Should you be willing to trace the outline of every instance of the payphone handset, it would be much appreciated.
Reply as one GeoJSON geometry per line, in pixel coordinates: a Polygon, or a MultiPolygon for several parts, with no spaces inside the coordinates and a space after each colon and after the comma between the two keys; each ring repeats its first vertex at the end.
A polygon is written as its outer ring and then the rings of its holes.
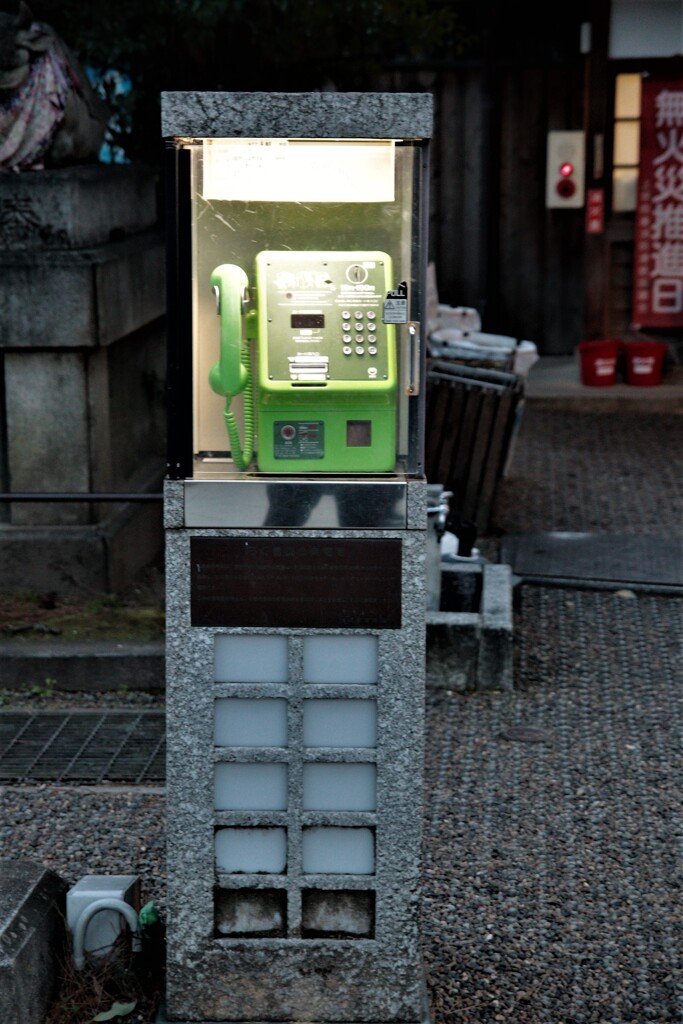
{"type": "Polygon", "coordinates": [[[224,264],[215,269],[211,276],[211,285],[216,301],[216,309],[220,319],[220,360],[212,366],[209,375],[209,384],[214,392],[226,398],[224,417],[233,455],[233,459],[238,469],[246,469],[253,458],[254,431],[253,416],[253,402],[251,396],[251,364],[248,338],[243,337],[242,322],[248,297],[248,279],[246,273],[238,266],[224,264]],[[236,418],[231,409],[231,398],[247,389],[247,399],[244,404],[244,445],[240,439],[236,418]]]}
{"type": "Polygon", "coordinates": [[[252,459],[254,422],[258,435],[257,465],[260,471],[274,473],[323,473],[392,472],[396,464],[397,360],[395,326],[383,323],[384,299],[393,286],[391,257],[380,251],[263,251],[255,259],[255,287],[249,290],[247,276],[240,267],[223,263],[210,275],[220,318],[220,357],[208,375],[211,389],[226,397],[226,420],[233,459],[238,469],[247,469],[252,459]],[[244,446],[240,441],[230,402],[232,396],[244,391],[244,446]],[[252,389],[250,342],[255,341],[256,371],[252,389]]]}

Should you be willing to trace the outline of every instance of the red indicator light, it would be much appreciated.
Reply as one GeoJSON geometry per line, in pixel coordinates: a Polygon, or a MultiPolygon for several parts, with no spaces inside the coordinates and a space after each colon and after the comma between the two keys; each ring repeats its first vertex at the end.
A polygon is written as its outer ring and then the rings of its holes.
{"type": "Polygon", "coordinates": [[[574,172],[574,167],[572,163],[568,162],[565,162],[560,165],[559,172],[562,177],[568,177],[574,172]]]}

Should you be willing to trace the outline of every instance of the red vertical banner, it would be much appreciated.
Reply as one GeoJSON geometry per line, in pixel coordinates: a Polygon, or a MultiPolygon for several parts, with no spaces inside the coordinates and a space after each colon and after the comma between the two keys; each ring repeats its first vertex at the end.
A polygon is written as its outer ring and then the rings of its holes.
{"type": "Polygon", "coordinates": [[[634,327],[683,327],[683,79],[665,80],[644,77],[642,84],[639,181],[636,220],[634,264],[633,314],[634,327]]]}

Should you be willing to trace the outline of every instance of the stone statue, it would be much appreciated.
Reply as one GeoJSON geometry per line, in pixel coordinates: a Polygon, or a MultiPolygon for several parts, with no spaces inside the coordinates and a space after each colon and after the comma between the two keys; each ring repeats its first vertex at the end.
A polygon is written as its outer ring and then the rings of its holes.
{"type": "Polygon", "coordinates": [[[0,170],[22,172],[96,160],[104,137],[109,112],[92,88],[82,67],[50,25],[34,20],[32,13],[25,3],[21,1],[17,15],[0,12],[0,170]]]}

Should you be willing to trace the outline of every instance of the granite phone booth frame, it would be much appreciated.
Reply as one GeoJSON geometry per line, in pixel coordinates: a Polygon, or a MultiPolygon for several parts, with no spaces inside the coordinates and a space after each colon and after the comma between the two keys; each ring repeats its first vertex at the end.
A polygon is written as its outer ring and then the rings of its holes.
{"type": "Polygon", "coordinates": [[[424,733],[426,484],[423,467],[425,353],[420,334],[425,293],[428,156],[433,107],[430,94],[259,93],[166,93],[161,96],[168,204],[168,465],[165,492],[167,607],[168,876],[166,993],[160,1022],[421,1022],[429,1019],[418,930],[424,733]]]}

